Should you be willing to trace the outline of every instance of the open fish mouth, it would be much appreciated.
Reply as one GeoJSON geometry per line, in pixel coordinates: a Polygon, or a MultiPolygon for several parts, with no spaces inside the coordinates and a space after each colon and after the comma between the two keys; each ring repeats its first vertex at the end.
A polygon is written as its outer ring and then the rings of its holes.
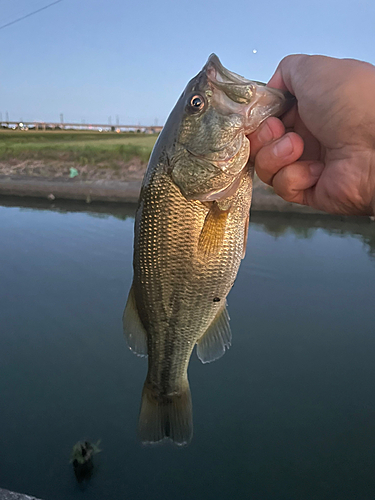
{"type": "Polygon", "coordinates": [[[226,69],[215,54],[211,54],[204,68],[209,82],[213,91],[215,104],[217,108],[227,112],[240,114],[243,117],[244,133],[248,134],[254,131],[260,124],[264,120],[270,115],[279,116],[285,112],[295,102],[295,98],[291,94],[266,86],[266,84],[258,81],[252,81],[226,69]]]}
{"type": "Polygon", "coordinates": [[[256,90],[256,85],[260,85],[265,86],[265,84],[258,82],[254,82],[226,69],[221,63],[216,54],[211,54],[206,64],[205,69],[208,80],[217,88],[225,93],[230,99],[239,104],[249,104],[256,90]]]}

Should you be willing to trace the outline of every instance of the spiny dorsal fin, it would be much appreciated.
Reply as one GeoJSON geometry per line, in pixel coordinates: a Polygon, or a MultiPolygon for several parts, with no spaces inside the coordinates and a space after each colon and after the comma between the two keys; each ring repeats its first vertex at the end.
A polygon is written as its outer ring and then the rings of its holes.
{"type": "Polygon", "coordinates": [[[139,317],[134,295],[133,284],[130,290],[123,316],[123,330],[129,347],[133,352],[139,356],[147,356],[148,352],[147,347],[147,334],[139,317]]]}
{"type": "Polygon", "coordinates": [[[197,341],[197,354],[199,359],[204,363],[209,363],[219,358],[224,355],[226,349],[229,349],[232,337],[229,322],[229,317],[225,302],[223,308],[218,313],[213,321],[202,337],[197,341]]]}
{"type": "Polygon", "coordinates": [[[198,244],[198,253],[205,256],[217,254],[221,248],[224,239],[227,219],[229,210],[221,210],[216,202],[213,202],[211,207],[206,216],[205,221],[200,234],[198,244]]]}

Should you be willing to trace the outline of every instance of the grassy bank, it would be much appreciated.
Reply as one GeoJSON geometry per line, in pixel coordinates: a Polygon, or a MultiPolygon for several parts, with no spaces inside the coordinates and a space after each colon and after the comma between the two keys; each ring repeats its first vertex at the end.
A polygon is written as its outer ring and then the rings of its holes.
{"type": "Polygon", "coordinates": [[[11,176],[54,177],[68,177],[72,168],[77,169],[79,179],[108,179],[127,180],[142,179],[151,152],[157,138],[157,134],[127,133],[61,130],[54,131],[6,130],[0,130],[0,175],[11,176]]]}
{"type": "Polygon", "coordinates": [[[5,161],[12,158],[42,160],[64,160],[96,164],[104,161],[117,160],[128,161],[135,157],[146,163],[148,159],[157,136],[133,133],[124,133],[120,134],[108,132],[64,131],[35,132],[31,131],[6,131],[0,131],[0,160],[5,161]]]}

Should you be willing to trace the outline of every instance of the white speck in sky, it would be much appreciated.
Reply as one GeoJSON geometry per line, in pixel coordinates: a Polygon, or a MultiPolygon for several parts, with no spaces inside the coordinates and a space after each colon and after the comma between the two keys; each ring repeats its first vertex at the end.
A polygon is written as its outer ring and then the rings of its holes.
{"type": "Polygon", "coordinates": [[[257,53],[257,49],[253,49],[252,53],[253,52],[255,55],[257,53]]]}

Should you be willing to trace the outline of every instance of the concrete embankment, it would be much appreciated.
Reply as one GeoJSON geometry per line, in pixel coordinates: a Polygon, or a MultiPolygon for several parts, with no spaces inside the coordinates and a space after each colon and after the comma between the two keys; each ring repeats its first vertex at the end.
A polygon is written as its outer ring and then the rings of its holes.
{"type": "MultiPolygon", "coordinates": [[[[57,178],[51,179],[39,177],[16,177],[0,176],[0,195],[30,197],[54,200],[57,199],[82,200],[89,203],[97,201],[104,202],[136,203],[140,192],[141,181],[113,181],[103,180],[87,181],[75,179],[57,178]]],[[[322,214],[324,213],[307,207],[286,202],[274,194],[271,189],[259,183],[254,189],[252,207],[252,211],[264,211],[298,213],[322,214]]]]}
{"type": "Polygon", "coordinates": [[[101,180],[89,181],[61,178],[50,179],[41,177],[0,177],[0,195],[4,195],[53,199],[60,199],[83,200],[88,202],[95,201],[136,203],[138,199],[141,183],[140,181],[108,181],[101,180]]]}
{"type": "Polygon", "coordinates": [[[31,496],[14,492],[0,488],[0,500],[41,500],[31,496]]]}

